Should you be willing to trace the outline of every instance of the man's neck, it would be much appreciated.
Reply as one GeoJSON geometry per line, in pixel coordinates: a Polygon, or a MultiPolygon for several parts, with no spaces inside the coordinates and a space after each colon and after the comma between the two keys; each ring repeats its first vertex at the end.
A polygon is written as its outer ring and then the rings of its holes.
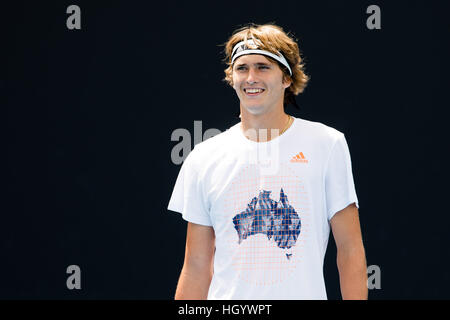
{"type": "Polygon", "coordinates": [[[286,130],[289,123],[290,117],[285,113],[283,109],[274,111],[259,115],[254,115],[250,113],[245,111],[245,109],[241,108],[241,128],[244,134],[249,139],[253,141],[260,142],[264,142],[269,141],[277,137],[282,134],[283,130],[286,130]]]}

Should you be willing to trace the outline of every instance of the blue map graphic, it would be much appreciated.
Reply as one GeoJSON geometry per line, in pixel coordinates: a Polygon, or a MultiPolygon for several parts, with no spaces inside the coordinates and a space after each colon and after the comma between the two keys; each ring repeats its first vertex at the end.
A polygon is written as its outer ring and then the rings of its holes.
{"type": "MultiPolygon", "coordinates": [[[[247,206],[246,210],[233,217],[233,223],[239,237],[239,244],[249,236],[257,234],[265,234],[270,242],[272,238],[280,249],[288,249],[295,245],[300,233],[301,225],[301,220],[294,208],[290,205],[287,197],[281,188],[278,202],[270,198],[271,191],[260,191],[258,197],[254,197],[247,206]]],[[[286,254],[286,258],[290,259],[292,254],[286,254]]]]}

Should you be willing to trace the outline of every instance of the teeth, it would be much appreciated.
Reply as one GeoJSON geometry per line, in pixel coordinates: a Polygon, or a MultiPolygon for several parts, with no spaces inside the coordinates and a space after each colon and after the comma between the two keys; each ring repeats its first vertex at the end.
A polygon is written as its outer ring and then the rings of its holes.
{"type": "Polygon", "coordinates": [[[246,92],[249,93],[258,93],[264,91],[261,89],[246,89],[246,92]]]}

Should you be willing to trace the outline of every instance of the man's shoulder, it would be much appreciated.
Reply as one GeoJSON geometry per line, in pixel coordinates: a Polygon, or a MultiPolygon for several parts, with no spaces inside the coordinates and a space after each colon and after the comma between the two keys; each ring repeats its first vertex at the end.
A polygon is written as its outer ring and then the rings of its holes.
{"type": "Polygon", "coordinates": [[[203,141],[196,144],[193,149],[188,156],[192,162],[203,163],[212,156],[222,152],[226,152],[227,148],[232,145],[235,138],[234,131],[237,124],[235,124],[224,131],[203,141]]]}
{"type": "Polygon", "coordinates": [[[195,145],[194,150],[197,149],[197,152],[211,152],[215,150],[215,149],[219,149],[224,147],[229,144],[233,141],[235,137],[233,134],[237,124],[236,124],[221,132],[195,145]]]}
{"type": "Polygon", "coordinates": [[[316,139],[322,141],[328,141],[332,143],[345,134],[335,128],[325,124],[321,122],[303,119],[301,118],[297,118],[300,124],[299,127],[306,131],[306,134],[313,139],[316,139]]]}

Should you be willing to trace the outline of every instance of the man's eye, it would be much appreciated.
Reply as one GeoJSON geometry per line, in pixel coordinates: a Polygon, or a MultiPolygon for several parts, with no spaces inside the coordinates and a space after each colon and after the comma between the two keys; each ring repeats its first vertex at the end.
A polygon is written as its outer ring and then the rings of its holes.
{"type": "MultiPolygon", "coordinates": [[[[236,70],[246,70],[247,68],[243,66],[239,67],[237,67],[236,70]]],[[[257,68],[262,69],[269,69],[269,67],[267,66],[260,66],[257,68]]]]}

